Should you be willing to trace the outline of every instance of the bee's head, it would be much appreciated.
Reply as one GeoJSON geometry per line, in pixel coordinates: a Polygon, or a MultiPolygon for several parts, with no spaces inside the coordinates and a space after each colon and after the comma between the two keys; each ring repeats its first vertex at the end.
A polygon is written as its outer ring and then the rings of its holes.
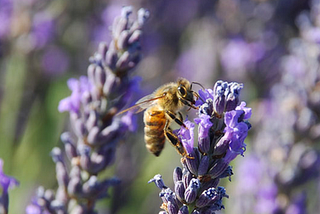
{"type": "Polygon", "coordinates": [[[194,93],[196,92],[192,91],[192,84],[187,80],[183,78],[179,78],[177,82],[178,83],[178,87],[177,94],[180,101],[186,105],[191,106],[189,107],[194,107],[195,102],[194,95],[194,93]]]}

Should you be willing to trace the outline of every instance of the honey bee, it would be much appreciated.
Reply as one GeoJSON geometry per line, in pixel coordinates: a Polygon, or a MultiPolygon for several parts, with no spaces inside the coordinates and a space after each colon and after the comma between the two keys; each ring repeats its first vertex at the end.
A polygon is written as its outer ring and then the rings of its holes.
{"type": "Polygon", "coordinates": [[[155,90],[152,94],[146,96],[137,101],[135,105],[117,114],[121,114],[130,110],[135,110],[135,114],[145,110],[143,120],[145,125],[144,130],[144,139],[148,150],[156,156],[159,156],[164,147],[166,138],[176,149],[178,153],[184,157],[189,157],[184,147],[176,135],[174,134],[169,126],[171,121],[175,121],[178,125],[185,127],[180,111],[184,106],[188,106],[191,108],[198,109],[194,106],[195,102],[195,97],[200,97],[196,92],[192,91],[192,83],[183,78],[179,78],[176,82],[172,82],[164,85],[155,90]],[[178,113],[179,119],[177,116],[178,113]]]}

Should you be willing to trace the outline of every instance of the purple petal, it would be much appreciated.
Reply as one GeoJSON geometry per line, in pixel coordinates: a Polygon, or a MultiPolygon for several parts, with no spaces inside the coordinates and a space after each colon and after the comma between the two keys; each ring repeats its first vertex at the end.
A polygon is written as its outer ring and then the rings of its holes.
{"type": "Polygon", "coordinates": [[[84,94],[91,91],[92,87],[87,77],[85,76],[81,76],[79,80],[72,78],[67,81],[67,84],[69,88],[72,92],[70,96],[61,100],[57,109],[61,112],[66,111],[78,113],[80,109],[81,101],[83,94],[84,94]]]}
{"type": "Polygon", "coordinates": [[[0,159],[0,185],[2,186],[3,194],[8,192],[8,188],[11,187],[11,188],[19,185],[19,183],[15,178],[8,176],[5,174],[4,175],[3,168],[3,161],[4,160],[0,159]]]}
{"type": "Polygon", "coordinates": [[[195,126],[193,122],[186,120],[184,123],[187,128],[184,128],[183,125],[179,131],[178,130],[179,139],[182,143],[183,145],[186,149],[188,154],[191,154],[193,152],[194,142],[194,126],[195,126]]]}
{"type": "Polygon", "coordinates": [[[121,121],[126,128],[125,129],[130,131],[133,132],[137,129],[137,123],[136,118],[133,113],[134,112],[129,111],[128,113],[121,118],[121,121]]]}
{"type": "Polygon", "coordinates": [[[196,100],[195,105],[195,106],[199,106],[203,104],[205,100],[206,101],[208,99],[214,100],[213,99],[213,90],[211,89],[206,89],[205,91],[201,90],[198,91],[198,93],[200,97],[200,98],[196,100]]]}
{"type": "Polygon", "coordinates": [[[246,103],[242,101],[240,105],[236,107],[236,110],[243,110],[244,112],[244,116],[243,120],[244,119],[246,120],[250,118],[252,113],[252,109],[244,106],[246,106],[246,103]]]}
{"type": "Polygon", "coordinates": [[[205,114],[200,114],[199,118],[195,118],[194,121],[199,125],[199,129],[198,134],[199,134],[199,138],[203,138],[207,137],[210,129],[213,124],[210,120],[210,116],[205,114]]]}

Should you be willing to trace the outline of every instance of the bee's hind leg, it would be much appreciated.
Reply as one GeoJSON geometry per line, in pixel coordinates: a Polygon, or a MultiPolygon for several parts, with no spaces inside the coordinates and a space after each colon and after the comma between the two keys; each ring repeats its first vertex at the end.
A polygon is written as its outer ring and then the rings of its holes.
{"type": "Polygon", "coordinates": [[[167,121],[164,128],[164,132],[165,136],[171,144],[175,147],[177,151],[181,156],[186,157],[190,159],[194,159],[194,157],[190,157],[187,152],[185,148],[177,136],[173,133],[171,128],[169,126],[170,122],[168,121],[167,121]]]}

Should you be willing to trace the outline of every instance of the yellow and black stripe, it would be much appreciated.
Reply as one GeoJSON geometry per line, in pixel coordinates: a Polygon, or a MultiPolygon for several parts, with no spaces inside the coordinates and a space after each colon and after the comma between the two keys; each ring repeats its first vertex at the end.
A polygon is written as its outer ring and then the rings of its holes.
{"type": "Polygon", "coordinates": [[[164,129],[167,120],[164,112],[160,110],[156,107],[150,107],[152,108],[146,110],[144,114],[144,118],[145,128],[144,127],[145,136],[144,136],[147,149],[152,153],[157,156],[159,156],[164,147],[165,140],[164,129]]]}

